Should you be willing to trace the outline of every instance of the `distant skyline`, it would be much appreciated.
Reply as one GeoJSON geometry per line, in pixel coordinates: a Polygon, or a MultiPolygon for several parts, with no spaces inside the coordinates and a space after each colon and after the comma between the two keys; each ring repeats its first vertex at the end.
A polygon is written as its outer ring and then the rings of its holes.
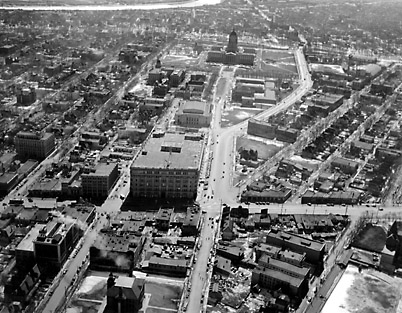
{"type": "Polygon", "coordinates": [[[87,4],[83,5],[48,5],[50,6],[42,5],[4,5],[0,6],[0,9],[7,10],[41,11],[50,11],[55,10],[60,11],[104,11],[127,10],[155,10],[159,9],[180,8],[188,8],[201,6],[206,5],[214,5],[219,3],[223,0],[192,0],[177,2],[167,0],[162,3],[145,4],[127,5],[118,4],[114,5],[91,5],[87,4]]]}

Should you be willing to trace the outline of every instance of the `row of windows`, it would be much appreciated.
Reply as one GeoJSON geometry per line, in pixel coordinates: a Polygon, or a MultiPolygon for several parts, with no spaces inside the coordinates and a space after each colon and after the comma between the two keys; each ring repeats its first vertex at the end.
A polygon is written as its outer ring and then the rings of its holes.
{"type": "Polygon", "coordinates": [[[266,266],[267,268],[275,270],[283,273],[292,277],[299,277],[299,275],[298,275],[293,272],[288,271],[283,269],[284,268],[278,268],[280,267],[273,266],[270,264],[266,264],[266,266]]]}
{"type": "Polygon", "coordinates": [[[156,175],[171,176],[184,175],[195,174],[195,171],[168,171],[170,172],[155,170],[134,170],[131,172],[132,176],[139,175],[145,175],[143,174],[152,175],[156,175]]]}

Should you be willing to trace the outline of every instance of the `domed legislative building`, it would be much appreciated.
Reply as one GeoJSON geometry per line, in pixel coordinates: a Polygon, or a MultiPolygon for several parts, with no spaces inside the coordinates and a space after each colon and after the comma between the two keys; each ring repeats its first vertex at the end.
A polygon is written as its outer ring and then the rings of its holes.
{"type": "Polygon", "coordinates": [[[220,46],[212,46],[207,56],[207,62],[228,64],[229,65],[242,65],[253,66],[256,55],[256,50],[252,48],[238,48],[238,38],[237,34],[234,29],[229,36],[229,41],[226,49],[220,46]]]}

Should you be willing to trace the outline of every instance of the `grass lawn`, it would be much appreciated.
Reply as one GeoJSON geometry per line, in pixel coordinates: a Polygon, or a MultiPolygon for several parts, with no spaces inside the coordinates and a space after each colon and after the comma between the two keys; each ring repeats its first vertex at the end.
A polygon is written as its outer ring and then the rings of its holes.
{"type": "Polygon", "coordinates": [[[359,248],[370,251],[379,252],[383,250],[386,240],[386,233],[384,229],[380,226],[373,225],[367,224],[365,228],[359,233],[352,246],[359,248]]]}
{"type": "Polygon", "coordinates": [[[289,62],[293,62],[294,64],[294,54],[291,52],[287,50],[263,50],[262,53],[262,58],[265,59],[270,59],[278,61],[281,60],[285,60],[289,62]]]}
{"type": "Polygon", "coordinates": [[[164,57],[162,61],[164,65],[169,66],[184,66],[182,65],[189,66],[196,65],[200,59],[191,57],[184,55],[168,55],[164,57]]]}
{"type": "Polygon", "coordinates": [[[216,88],[216,93],[217,97],[222,97],[223,93],[225,90],[227,82],[227,79],[223,77],[219,79],[216,88]]]}

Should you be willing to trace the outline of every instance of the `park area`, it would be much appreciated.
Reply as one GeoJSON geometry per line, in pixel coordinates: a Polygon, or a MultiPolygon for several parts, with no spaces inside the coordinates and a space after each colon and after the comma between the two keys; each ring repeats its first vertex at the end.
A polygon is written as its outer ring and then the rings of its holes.
{"type": "Polygon", "coordinates": [[[323,308],[321,312],[326,313],[374,313],[378,312],[385,313],[402,313],[402,307],[401,300],[402,294],[402,278],[392,277],[372,269],[364,270],[360,272],[356,266],[349,265],[323,308]]]}

